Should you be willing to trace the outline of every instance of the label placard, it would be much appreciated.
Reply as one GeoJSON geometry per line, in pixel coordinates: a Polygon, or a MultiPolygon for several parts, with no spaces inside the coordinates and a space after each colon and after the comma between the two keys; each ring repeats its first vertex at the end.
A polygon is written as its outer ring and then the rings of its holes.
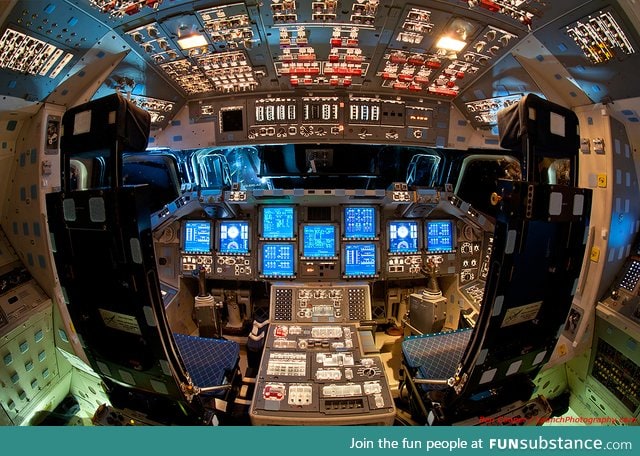
{"type": "Polygon", "coordinates": [[[532,303],[517,307],[509,309],[506,313],[502,323],[500,327],[505,327],[521,323],[532,320],[536,317],[542,305],[542,301],[532,303]]]}
{"type": "Polygon", "coordinates": [[[109,327],[126,332],[138,335],[142,335],[139,325],[135,317],[130,315],[118,313],[103,309],[99,309],[99,311],[105,324],[109,327]]]}

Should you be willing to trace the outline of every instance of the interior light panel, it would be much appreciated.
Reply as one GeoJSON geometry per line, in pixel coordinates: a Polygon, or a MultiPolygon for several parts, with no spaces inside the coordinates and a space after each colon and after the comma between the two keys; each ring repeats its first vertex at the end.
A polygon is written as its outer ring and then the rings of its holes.
{"type": "Polygon", "coordinates": [[[269,124],[293,122],[297,121],[297,103],[296,99],[290,98],[279,98],[258,99],[255,103],[255,120],[257,124],[269,124]]]}
{"type": "Polygon", "coordinates": [[[61,49],[53,45],[10,28],[7,28],[0,39],[0,68],[5,68],[19,72],[33,75],[46,76],[53,78],[57,77],[64,67],[70,62],[73,57],[72,53],[66,53],[61,49]]]}
{"type": "Polygon", "coordinates": [[[292,23],[296,23],[298,19],[295,0],[272,0],[271,5],[272,10],[273,14],[273,22],[276,24],[292,23]]]}
{"type": "Polygon", "coordinates": [[[227,92],[247,91],[254,90],[258,84],[256,74],[247,57],[244,51],[230,51],[221,53],[214,53],[198,57],[196,59],[198,66],[204,70],[205,74],[213,84],[216,91],[227,92]]]}
{"type": "Polygon", "coordinates": [[[337,8],[338,0],[325,0],[323,1],[312,1],[312,20],[315,21],[331,22],[335,22],[337,15],[337,8]]]}
{"type": "Polygon", "coordinates": [[[594,64],[598,64],[606,62],[614,58],[634,54],[636,51],[631,42],[611,11],[600,11],[577,21],[566,28],[567,32],[580,48],[588,59],[594,64]]]}
{"type": "Polygon", "coordinates": [[[379,4],[379,0],[361,0],[354,3],[352,7],[352,13],[350,19],[353,24],[358,25],[366,25],[373,26],[374,24],[379,4]]]}
{"type": "Polygon", "coordinates": [[[160,66],[168,75],[172,79],[188,94],[193,94],[210,92],[214,91],[214,87],[211,81],[201,72],[197,66],[187,59],[184,59],[162,64],[160,66]]]}
{"type": "Polygon", "coordinates": [[[204,26],[204,29],[213,43],[243,43],[249,46],[259,42],[259,38],[254,32],[252,28],[251,21],[244,5],[240,4],[203,9],[196,12],[204,26]]]}
{"type": "Polygon", "coordinates": [[[134,0],[130,1],[122,0],[90,0],[90,4],[102,12],[110,15],[113,17],[118,18],[135,15],[146,8],[157,9],[162,2],[162,0],[134,0]]]}
{"type": "Polygon", "coordinates": [[[180,59],[183,57],[182,51],[177,45],[157,22],[153,22],[146,25],[138,27],[126,33],[140,46],[142,51],[151,58],[152,63],[159,64],[180,59]]]}
{"type": "Polygon", "coordinates": [[[506,108],[519,102],[523,94],[514,94],[509,96],[489,98],[465,103],[465,108],[470,119],[472,119],[474,126],[482,128],[483,127],[491,127],[497,125],[497,114],[499,110],[506,108]]]}
{"type": "Polygon", "coordinates": [[[166,117],[173,109],[176,103],[140,95],[131,95],[131,100],[135,105],[149,112],[151,119],[151,124],[154,125],[163,123],[166,119],[166,117]]]}
{"type": "Polygon", "coordinates": [[[279,42],[281,53],[274,65],[278,76],[288,76],[292,86],[313,85],[347,86],[361,84],[368,70],[369,63],[365,62],[365,57],[363,51],[360,47],[359,32],[362,27],[348,26],[344,27],[334,26],[330,40],[330,52],[326,59],[319,59],[314,47],[310,46],[308,42],[308,32],[304,26],[280,27],[279,34],[279,42]]]}
{"type": "Polygon", "coordinates": [[[408,13],[403,23],[396,39],[401,42],[417,45],[422,43],[424,36],[429,34],[433,28],[434,24],[431,20],[431,11],[419,8],[411,8],[408,13]]]}
{"type": "Polygon", "coordinates": [[[471,8],[479,7],[490,11],[494,13],[501,14],[509,17],[530,28],[534,17],[542,15],[540,9],[546,6],[545,0],[464,0],[471,8]]]}

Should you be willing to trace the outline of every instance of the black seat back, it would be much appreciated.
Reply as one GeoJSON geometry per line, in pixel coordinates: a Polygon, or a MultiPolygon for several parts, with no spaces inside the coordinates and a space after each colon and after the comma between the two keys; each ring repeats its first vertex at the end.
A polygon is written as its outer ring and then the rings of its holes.
{"type": "Polygon", "coordinates": [[[516,401],[529,399],[533,390],[532,380],[550,358],[569,312],[581,269],[587,235],[592,191],[563,186],[535,185],[524,182],[503,181],[501,189],[503,199],[494,234],[493,251],[480,313],[470,341],[456,374],[457,383],[448,407],[454,416],[467,417],[478,413],[486,415],[492,410],[516,401]]]}
{"type": "Polygon", "coordinates": [[[579,129],[577,115],[569,109],[544,99],[534,94],[527,94],[518,102],[498,112],[498,123],[500,134],[500,146],[521,154],[523,173],[523,179],[532,182],[555,184],[563,182],[571,186],[578,187],[578,152],[580,145],[579,129]],[[551,178],[552,174],[561,175],[551,178]]]}
{"type": "Polygon", "coordinates": [[[180,357],[166,318],[156,267],[150,218],[151,190],[149,186],[122,186],[123,153],[145,150],[149,133],[149,115],[117,94],[70,109],[63,117],[64,133],[61,144],[63,176],[63,191],[46,195],[48,220],[57,271],[71,317],[91,365],[107,386],[110,399],[116,407],[137,409],[158,422],[184,423],[200,423],[204,415],[201,403],[187,394],[191,382],[180,357]],[[105,162],[103,187],[71,191],[70,158],[84,155],[99,157],[105,162]]]}
{"type": "Polygon", "coordinates": [[[576,173],[579,143],[577,118],[573,112],[535,96],[526,96],[518,104],[506,109],[511,117],[499,114],[501,129],[502,146],[507,145],[522,153],[525,181],[499,180],[497,188],[496,224],[489,270],[480,312],[469,343],[457,370],[452,388],[432,394],[441,421],[456,422],[475,416],[488,416],[508,404],[529,399],[533,391],[533,378],[550,358],[569,313],[581,270],[587,238],[591,205],[591,190],[576,188],[577,176],[572,174],[567,185],[553,185],[531,164],[543,155],[570,161],[572,173],[576,173]]]}

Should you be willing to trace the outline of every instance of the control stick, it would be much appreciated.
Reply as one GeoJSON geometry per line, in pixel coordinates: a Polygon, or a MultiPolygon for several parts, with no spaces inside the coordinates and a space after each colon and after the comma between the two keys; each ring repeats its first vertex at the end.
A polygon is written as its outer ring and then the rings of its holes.
{"type": "Polygon", "coordinates": [[[212,295],[209,292],[206,287],[206,273],[204,267],[200,267],[198,277],[199,281],[199,292],[195,299],[195,308],[205,308],[211,311],[206,313],[212,318],[207,318],[207,326],[209,326],[207,333],[207,337],[218,338],[222,338],[222,327],[220,311],[224,303],[220,302],[216,302],[212,295]]]}
{"type": "Polygon", "coordinates": [[[434,300],[442,297],[442,293],[440,288],[436,274],[437,270],[437,264],[430,258],[428,258],[425,265],[422,267],[421,271],[428,279],[427,288],[422,292],[426,299],[434,300]]]}

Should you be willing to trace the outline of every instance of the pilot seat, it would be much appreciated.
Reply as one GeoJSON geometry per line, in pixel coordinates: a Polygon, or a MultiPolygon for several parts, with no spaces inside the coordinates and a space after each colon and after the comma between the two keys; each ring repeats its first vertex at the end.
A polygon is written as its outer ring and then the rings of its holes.
{"type": "Polygon", "coordinates": [[[577,188],[577,153],[579,149],[578,120],[572,111],[531,94],[499,114],[501,145],[509,148],[522,159],[524,181],[500,179],[494,194],[484,196],[494,202],[496,220],[492,255],[479,315],[474,328],[434,334],[425,334],[407,337],[402,343],[404,378],[402,388],[406,385],[412,418],[422,424],[434,425],[451,424],[475,425],[484,424],[536,425],[553,413],[548,401],[535,393],[533,379],[551,357],[570,310],[581,270],[587,237],[591,204],[591,190],[577,188]],[[560,160],[571,165],[571,177],[564,185],[548,183],[537,164],[549,160],[560,160]]]}
{"type": "Polygon", "coordinates": [[[227,416],[223,402],[232,401],[239,381],[239,346],[236,342],[222,339],[209,339],[182,334],[172,334],[165,311],[166,285],[160,282],[156,264],[150,214],[155,210],[154,187],[143,180],[150,165],[163,186],[175,183],[164,157],[143,158],[150,130],[150,115],[117,93],[70,109],[63,116],[64,132],[61,141],[62,191],[47,195],[47,210],[56,267],[69,312],[91,366],[104,382],[111,404],[100,407],[94,417],[94,424],[144,424],[185,425],[223,423],[227,416]],[[86,159],[86,163],[101,163],[104,177],[86,189],[72,184],[72,165],[86,159]]]}

